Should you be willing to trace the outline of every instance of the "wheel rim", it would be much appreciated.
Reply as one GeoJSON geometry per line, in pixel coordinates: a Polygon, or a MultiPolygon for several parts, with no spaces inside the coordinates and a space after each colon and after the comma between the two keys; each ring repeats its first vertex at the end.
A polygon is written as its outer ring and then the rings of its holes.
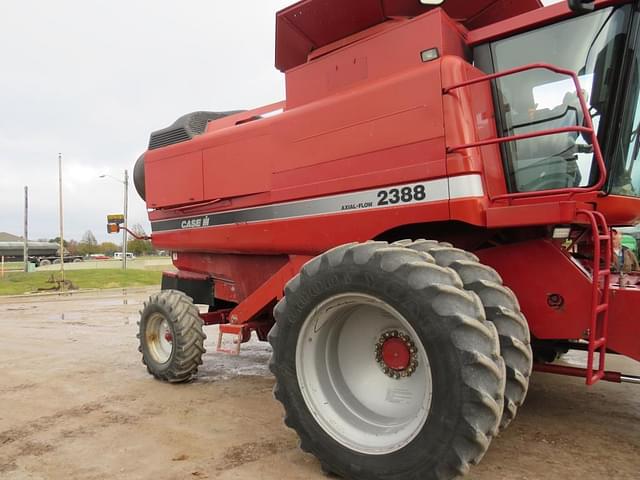
{"type": "Polygon", "coordinates": [[[173,348],[173,335],[168,322],[162,314],[155,313],[150,316],[148,320],[145,334],[149,352],[155,362],[162,364],[167,362],[171,356],[173,348]]]}
{"type": "Polygon", "coordinates": [[[296,353],[296,367],[298,383],[306,405],[322,429],[335,440],[347,448],[361,453],[378,455],[387,454],[399,450],[412,441],[421,430],[428,418],[432,395],[432,377],[427,355],[415,331],[404,317],[387,303],[368,295],[356,293],[348,293],[330,297],[317,306],[304,321],[298,339],[296,353]],[[398,339],[414,347],[407,362],[398,339]],[[389,366],[384,360],[401,357],[389,366]],[[388,338],[393,338],[393,344],[384,344],[388,338]]]}

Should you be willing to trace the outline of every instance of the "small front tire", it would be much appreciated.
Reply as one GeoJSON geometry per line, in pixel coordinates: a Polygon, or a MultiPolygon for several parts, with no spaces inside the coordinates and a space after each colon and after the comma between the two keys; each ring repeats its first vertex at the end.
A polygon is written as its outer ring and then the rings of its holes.
{"type": "Polygon", "coordinates": [[[142,362],[147,366],[147,370],[157,379],[173,383],[179,383],[191,380],[202,363],[202,356],[205,352],[204,343],[206,336],[203,330],[203,322],[196,307],[191,298],[182,292],[174,290],[165,290],[151,296],[141,312],[138,337],[139,341],[139,350],[142,354],[142,362]]]}

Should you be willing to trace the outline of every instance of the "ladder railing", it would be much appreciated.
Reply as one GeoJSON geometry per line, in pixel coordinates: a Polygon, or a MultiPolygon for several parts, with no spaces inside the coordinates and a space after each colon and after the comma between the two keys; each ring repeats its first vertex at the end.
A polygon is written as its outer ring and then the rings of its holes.
{"type": "Polygon", "coordinates": [[[591,314],[588,336],[588,350],[586,374],[586,385],[592,385],[605,377],[605,364],[607,341],[609,302],[612,248],[611,247],[611,234],[606,219],[602,213],[589,210],[580,210],[578,214],[586,216],[590,224],[593,240],[593,260],[592,283],[591,314]],[[595,352],[599,354],[597,367],[594,367],[595,352]]]}

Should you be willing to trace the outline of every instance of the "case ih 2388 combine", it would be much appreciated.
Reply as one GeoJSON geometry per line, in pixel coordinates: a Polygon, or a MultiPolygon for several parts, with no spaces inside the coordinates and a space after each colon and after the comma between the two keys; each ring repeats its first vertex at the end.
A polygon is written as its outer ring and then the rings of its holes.
{"type": "Polygon", "coordinates": [[[409,0],[304,0],[278,13],[276,65],[286,76],[286,101],[251,111],[193,113],[152,134],[149,148],[136,166],[137,185],[148,205],[155,247],[171,250],[177,273],[165,273],[162,292],[150,298],[140,319],[140,349],[150,373],[159,379],[178,383],[193,377],[205,351],[203,325],[220,324],[220,335],[235,334],[238,350],[254,331],[274,348],[270,367],[276,378],[275,397],[285,406],[285,423],[298,433],[303,449],[316,455],[326,470],[355,479],[448,479],[464,473],[481,459],[495,434],[509,425],[525,398],[532,369],[584,377],[588,386],[600,380],[638,382],[639,378],[605,370],[605,354],[614,353],[640,360],[640,290],[632,285],[636,277],[611,274],[611,225],[631,225],[640,220],[640,17],[637,1],[564,2],[543,8],[538,0],[448,0],[444,2],[409,0]],[[569,348],[587,351],[585,369],[552,363],[569,348]],[[201,314],[195,304],[209,305],[209,312],[201,314]]]}

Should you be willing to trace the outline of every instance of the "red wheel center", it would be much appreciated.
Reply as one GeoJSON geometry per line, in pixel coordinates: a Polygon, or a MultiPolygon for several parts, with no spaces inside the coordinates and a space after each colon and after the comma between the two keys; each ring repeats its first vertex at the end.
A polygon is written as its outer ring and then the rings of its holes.
{"type": "Polygon", "coordinates": [[[172,342],[172,335],[168,330],[166,333],[165,331],[164,337],[167,342],[172,342]]]}
{"type": "Polygon", "coordinates": [[[406,369],[409,367],[411,358],[411,353],[405,341],[397,337],[393,337],[385,340],[381,350],[382,359],[387,367],[392,369],[401,371],[406,369]]]}

